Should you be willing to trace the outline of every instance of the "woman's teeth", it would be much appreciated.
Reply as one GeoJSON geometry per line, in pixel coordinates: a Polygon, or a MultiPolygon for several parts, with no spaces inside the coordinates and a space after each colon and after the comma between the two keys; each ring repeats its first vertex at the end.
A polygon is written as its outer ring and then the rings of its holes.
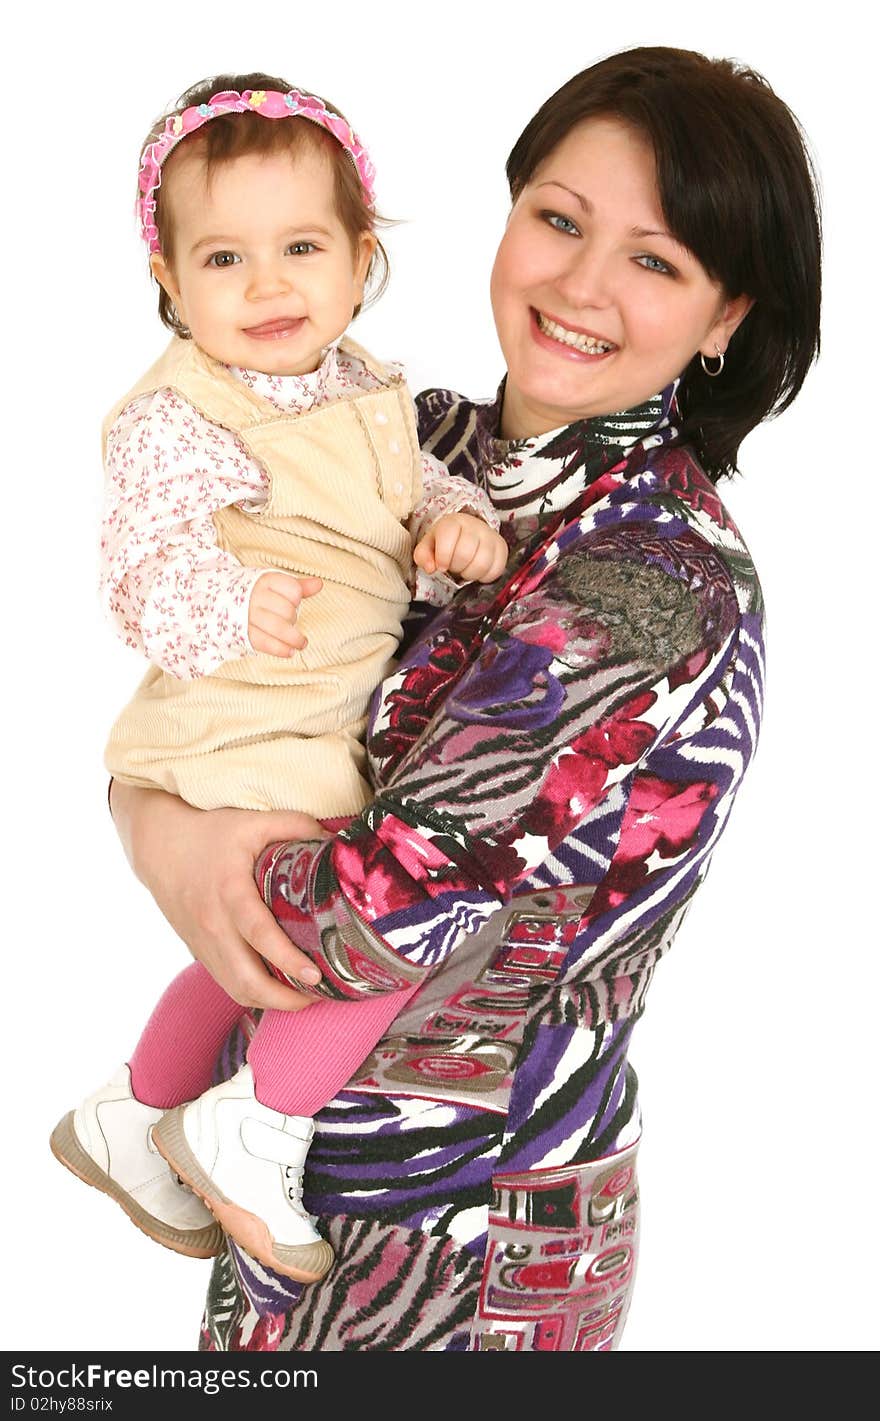
{"type": "Polygon", "coordinates": [[[599,340],[589,336],[572,331],[560,325],[538,312],[537,321],[540,330],[547,335],[565,345],[589,354],[599,354],[604,353],[614,348],[613,344],[599,340]]]}

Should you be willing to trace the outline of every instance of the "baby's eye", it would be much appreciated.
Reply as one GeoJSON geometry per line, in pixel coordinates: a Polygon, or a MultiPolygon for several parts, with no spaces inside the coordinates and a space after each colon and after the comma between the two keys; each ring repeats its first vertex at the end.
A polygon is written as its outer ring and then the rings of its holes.
{"type": "Polygon", "coordinates": [[[291,243],[287,251],[296,255],[301,255],[308,254],[317,250],[316,244],[312,242],[303,240],[291,243]]]}
{"type": "Polygon", "coordinates": [[[654,263],[654,265],[645,265],[644,269],[651,271],[655,271],[661,274],[674,275],[674,269],[661,259],[651,254],[643,254],[636,259],[641,264],[654,263]]]}
{"type": "Polygon", "coordinates": [[[212,254],[208,260],[208,264],[218,268],[222,268],[230,266],[240,262],[240,258],[236,253],[225,251],[221,251],[212,254]]]}
{"type": "Polygon", "coordinates": [[[578,227],[570,218],[558,213],[548,211],[541,214],[544,220],[552,227],[556,230],[568,235],[580,235],[578,227]]]}

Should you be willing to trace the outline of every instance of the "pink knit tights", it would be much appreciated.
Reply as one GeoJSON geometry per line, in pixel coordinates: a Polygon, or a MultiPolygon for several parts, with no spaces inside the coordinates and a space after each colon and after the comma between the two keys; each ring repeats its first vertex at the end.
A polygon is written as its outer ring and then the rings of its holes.
{"type": "MultiPolygon", "coordinates": [[[[299,1012],[264,1011],[248,1050],[248,1059],[253,1071],[257,1098],[264,1104],[286,1114],[312,1116],[344,1087],[416,990],[411,988],[357,1002],[321,1001],[299,1012]]],[[[199,963],[193,963],[175,978],[159,1000],[129,1061],[134,1096],[144,1104],[167,1109],[195,1098],[211,1086],[214,1066],[227,1035],[241,1017],[244,1009],[230,998],[199,963]]]]}

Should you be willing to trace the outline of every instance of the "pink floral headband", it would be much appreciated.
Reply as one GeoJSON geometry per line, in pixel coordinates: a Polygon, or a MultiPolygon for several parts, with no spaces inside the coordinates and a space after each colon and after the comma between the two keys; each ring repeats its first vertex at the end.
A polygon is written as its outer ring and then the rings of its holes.
{"type": "Polygon", "coordinates": [[[136,205],[142,235],[151,253],[161,251],[158,229],[155,223],[156,202],[154,195],[160,185],[162,165],[178,142],[220,114],[254,112],[271,119],[298,117],[309,119],[329,132],[341,145],[353,161],[369,206],[373,208],[375,169],[365,149],[345,119],[329,110],[317,96],[294,90],[286,93],[270,90],[246,90],[241,93],[227,90],[212,96],[208,103],[190,107],[169,117],[160,138],[146,146],[142,155],[139,177],[140,196],[136,205]]]}

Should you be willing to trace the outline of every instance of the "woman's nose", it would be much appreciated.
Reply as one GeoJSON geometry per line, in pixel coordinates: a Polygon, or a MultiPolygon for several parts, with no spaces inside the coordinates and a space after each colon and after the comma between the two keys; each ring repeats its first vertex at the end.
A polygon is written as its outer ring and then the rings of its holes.
{"type": "Polygon", "coordinates": [[[558,275],[556,283],[557,289],[572,309],[591,308],[607,308],[611,303],[612,278],[608,258],[600,251],[582,244],[573,254],[569,262],[558,275]]]}

